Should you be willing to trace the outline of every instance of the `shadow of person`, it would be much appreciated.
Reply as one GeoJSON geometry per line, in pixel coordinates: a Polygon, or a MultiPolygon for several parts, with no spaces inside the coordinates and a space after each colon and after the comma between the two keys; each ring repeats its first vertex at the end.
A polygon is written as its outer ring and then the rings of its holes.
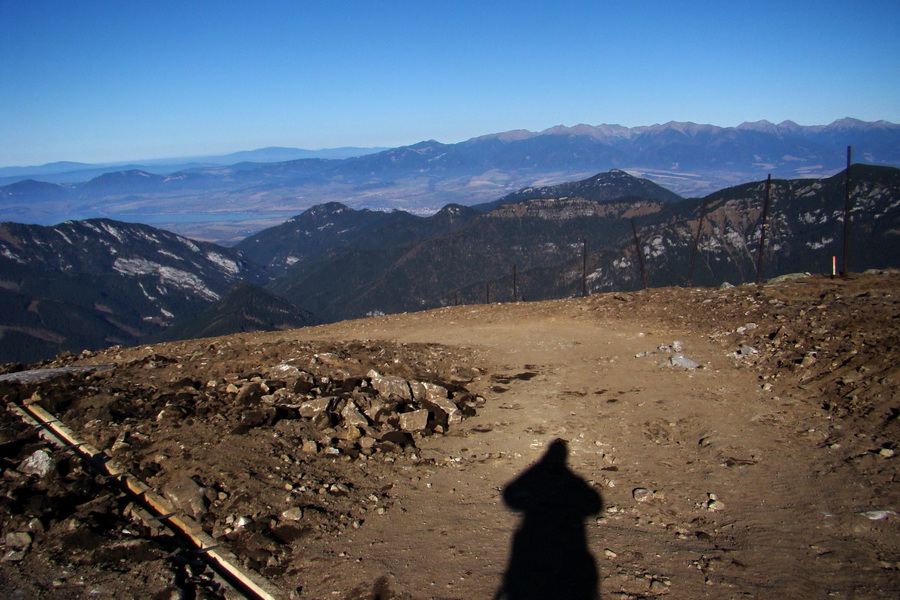
{"type": "Polygon", "coordinates": [[[505,504],[512,510],[523,513],[522,523],[513,536],[509,562],[501,587],[495,595],[495,600],[543,600],[556,599],[579,600],[596,600],[599,596],[598,570],[587,544],[584,522],[587,517],[602,510],[602,497],[581,478],[569,470],[566,463],[568,452],[565,440],[557,439],[551,443],[542,458],[504,488],[503,497],[505,504]]]}

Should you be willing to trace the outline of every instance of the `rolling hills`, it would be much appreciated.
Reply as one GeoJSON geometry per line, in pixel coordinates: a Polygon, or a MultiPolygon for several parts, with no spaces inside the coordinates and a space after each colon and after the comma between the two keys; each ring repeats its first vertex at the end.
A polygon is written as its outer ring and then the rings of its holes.
{"type": "MultiPolygon", "coordinates": [[[[153,227],[100,219],[66,222],[53,227],[7,223],[0,225],[0,300],[3,306],[3,360],[35,361],[65,350],[76,352],[116,344],[130,345],[151,339],[172,339],[258,329],[274,329],[462,304],[562,298],[597,292],[635,290],[643,286],[634,237],[636,233],[649,286],[682,285],[690,278],[695,286],[756,281],[764,182],[753,182],[721,190],[702,199],[685,199],[650,181],[615,170],[578,181],[523,189],[489,203],[468,207],[453,203],[431,216],[353,208],[340,203],[322,204],[241,241],[234,249],[191,240],[153,227]],[[694,269],[690,272],[698,226],[700,233],[694,269]]],[[[773,180],[763,278],[800,271],[829,272],[832,257],[841,255],[845,173],[822,179],[773,180]]],[[[900,219],[900,169],[858,164],[852,167],[851,271],[898,266],[900,219]]]]}
{"type": "Polygon", "coordinates": [[[233,155],[234,163],[191,165],[162,173],[150,165],[126,165],[116,173],[99,173],[89,181],[56,182],[52,188],[19,181],[0,187],[0,219],[48,225],[67,219],[102,217],[152,224],[191,237],[233,243],[313,206],[335,201],[356,209],[401,210],[415,214],[432,214],[450,202],[467,206],[489,202],[520,189],[578,180],[616,168],[653,181],[683,196],[704,196],[722,188],[765,178],[767,172],[780,179],[819,178],[834,175],[846,165],[846,146],[853,146],[857,161],[900,167],[900,126],[882,121],[872,122],[844,119],[825,126],[801,126],[788,121],[777,125],[763,121],[727,127],[677,122],[629,128],[614,125],[555,127],[539,132],[517,131],[486,135],[449,145],[432,140],[370,154],[339,159],[315,157],[276,162],[252,162],[276,154],[233,155]]]}

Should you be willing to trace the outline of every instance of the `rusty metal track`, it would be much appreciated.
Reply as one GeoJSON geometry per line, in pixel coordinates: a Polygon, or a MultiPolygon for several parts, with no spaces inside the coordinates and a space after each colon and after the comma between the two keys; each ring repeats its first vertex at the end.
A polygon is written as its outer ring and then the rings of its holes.
{"type": "Polygon", "coordinates": [[[148,510],[156,520],[165,525],[194,548],[205,562],[246,597],[252,600],[279,600],[281,596],[272,584],[253,573],[246,572],[238,566],[237,556],[220,546],[216,540],[202,530],[200,524],[190,517],[178,513],[170,503],[129,472],[124,467],[107,455],[77,437],[75,433],[58,419],[37,404],[27,403],[19,405],[9,402],[8,408],[30,424],[38,428],[45,439],[78,455],[84,459],[103,476],[115,482],[129,495],[148,510]]]}

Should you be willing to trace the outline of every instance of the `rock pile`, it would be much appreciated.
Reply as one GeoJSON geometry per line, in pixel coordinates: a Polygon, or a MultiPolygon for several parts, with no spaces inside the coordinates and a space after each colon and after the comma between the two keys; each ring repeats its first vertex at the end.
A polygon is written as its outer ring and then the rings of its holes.
{"type": "MultiPolygon", "coordinates": [[[[364,377],[349,377],[342,379],[315,375],[284,363],[273,368],[269,377],[256,376],[234,379],[225,385],[210,381],[204,394],[207,400],[224,405],[224,414],[232,424],[230,434],[243,434],[255,427],[274,425],[279,420],[299,419],[312,426],[305,428],[306,437],[297,441],[304,451],[347,456],[354,459],[379,453],[389,453],[415,447],[415,439],[422,436],[445,433],[451,426],[472,415],[485,399],[471,394],[462,386],[446,383],[440,384],[381,374],[373,369],[364,377]]],[[[167,404],[156,419],[166,418],[173,406],[167,404]]],[[[202,393],[194,387],[188,386],[181,391],[190,395],[202,393]]],[[[183,406],[177,406],[177,418],[187,417],[183,406]]]]}
{"type": "MultiPolygon", "coordinates": [[[[144,348],[118,349],[81,356],[114,368],[93,372],[65,372],[51,380],[18,377],[0,381],[0,395],[11,402],[36,401],[171,502],[180,513],[194,518],[208,534],[246,561],[244,566],[278,583],[316,556],[307,548],[319,538],[332,539],[394,509],[393,466],[427,464],[416,445],[427,437],[452,431],[485,401],[464,386],[477,374],[461,352],[435,345],[272,342],[269,336],[259,345],[233,337],[208,344],[205,351],[187,343],[144,348]]],[[[173,564],[170,534],[78,467],[63,451],[30,444],[6,448],[16,454],[6,477],[16,489],[13,504],[0,505],[0,536],[1,541],[8,564],[66,556],[88,563],[94,553],[67,547],[66,516],[30,510],[21,498],[47,496],[45,484],[62,474],[80,473],[86,485],[75,500],[54,496],[46,505],[97,507],[98,517],[84,521],[86,529],[113,524],[108,541],[97,541],[99,549],[121,545],[121,531],[127,531],[125,542],[148,561],[142,564],[150,588],[161,591],[174,580],[187,597],[214,597],[214,584],[192,563],[197,557],[184,556],[173,564]],[[38,516],[48,533],[26,529],[33,516],[38,516]]],[[[41,564],[43,582],[64,578],[66,563],[41,564]]],[[[141,589],[144,584],[128,579],[117,591],[141,589]]],[[[62,355],[52,367],[64,366],[79,359],[62,355]]]]}

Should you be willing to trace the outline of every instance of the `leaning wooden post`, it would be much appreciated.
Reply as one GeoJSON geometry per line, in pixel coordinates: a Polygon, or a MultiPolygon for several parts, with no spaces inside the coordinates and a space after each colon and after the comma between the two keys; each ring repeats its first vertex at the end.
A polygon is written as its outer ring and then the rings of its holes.
{"type": "Polygon", "coordinates": [[[851,215],[851,185],[850,174],[852,161],[851,156],[852,150],[852,146],[847,146],[847,167],[845,173],[845,201],[843,217],[844,218],[843,237],[842,270],[842,276],[846,276],[849,272],[849,243],[851,215]]]}
{"type": "Polygon", "coordinates": [[[767,222],[770,200],[771,174],[769,174],[766,183],[764,200],[762,212],[762,220],[761,227],[760,244],[758,252],[757,267],[757,275],[756,284],[761,283],[763,268],[763,263],[766,244],[767,222]]]}
{"type": "Polygon", "coordinates": [[[513,302],[518,302],[517,279],[517,266],[513,263],[512,279],[513,277],[513,302]]]}
{"type": "Polygon", "coordinates": [[[631,219],[631,224],[633,232],[637,257],[644,290],[648,288],[648,283],[639,239],[634,219],[631,219]]]}
{"type": "Polygon", "coordinates": [[[706,212],[707,204],[707,200],[704,199],[701,209],[697,232],[695,237],[693,249],[690,261],[689,273],[685,284],[689,287],[692,285],[692,279],[694,271],[696,258],[698,251],[699,243],[706,212]]]}
{"type": "Polygon", "coordinates": [[[587,275],[587,245],[586,238],[583,239],[582,268],[582,296],[585,297],[588,295],[587,290],[587,285],[586,281],[587,275]]]}

